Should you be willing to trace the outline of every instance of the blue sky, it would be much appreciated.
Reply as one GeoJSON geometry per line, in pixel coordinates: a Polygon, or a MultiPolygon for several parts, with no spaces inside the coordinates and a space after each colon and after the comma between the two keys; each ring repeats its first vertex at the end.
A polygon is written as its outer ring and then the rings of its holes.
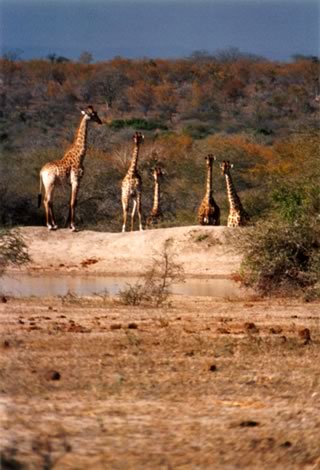
{"type": "Polygon", "coordinates": [[[132,58],[139,57],[186,57],[196,50],[206,50],[211,53],[232,46],[237,47],[242,51],[264,56],[271,59],[288,60],[294,54],[319,55],[319,2],[315,0],[115,0],[0,0],[1,44],[2,52],[19,51],[22,58],[44,57],[50,53],[54,53],[74,59],[78,58],[82,51],[90,51],[96,60],[110,59],[116,55],[132,58]]]}

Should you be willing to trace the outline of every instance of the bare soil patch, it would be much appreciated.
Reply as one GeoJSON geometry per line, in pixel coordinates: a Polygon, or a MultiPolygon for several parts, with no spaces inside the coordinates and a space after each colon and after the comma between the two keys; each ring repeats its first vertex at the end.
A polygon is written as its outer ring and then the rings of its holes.
{"type": "Polygon", "coordinates": [[[318,469],[320,464],[319,434],[320,430],[319,405],[320,401],[319,378],[320,349],[319,304],[284,301],[252,301],[222,302],[207,298],[182,298],[174,297],[169,307],[157,309],[145,307],[124,307],[111,298],[20,299],[0,303],[0,360],[1,366],[0,431],[2,458],[2,468],[54,469],[192,469],[318,469]]]}
{"type": "Polygon", "coordinates": [[[241,257],[232,247],[228,240],[230,233],[236,231],[225,227],[210,227],[192,226],[190,227],[179,227],[151,230],[140,232],[114,233],[87,231],[72,232],[66,229],[54,231],[49,231],[44,227],[21,227],[20,231],[24,238],[28,247],[32,262],[23,269],[32,272],[47,272],[53,271],[69,273],[116,275],[142,275],[154,256],[163,252],[165,243],[169,242],[177,262],[183,266],[186,275],[190,277],[226,277],[231,275],[239,269],[241,257]]]}

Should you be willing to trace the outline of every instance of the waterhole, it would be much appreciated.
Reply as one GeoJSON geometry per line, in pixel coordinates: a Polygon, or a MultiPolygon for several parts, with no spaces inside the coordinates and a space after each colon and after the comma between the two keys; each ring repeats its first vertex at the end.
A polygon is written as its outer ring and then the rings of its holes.
{"type": "MultiPolygon", "coordinates": [[[[19,297],[26,297],[35,296],[39,297],[54,296],[64,296],[68,294],[73,294],[79,296],[102,295],[117,295],[122,290],[128,287],[128,285],[133,285],[140,279],[133,277],[80,276],[76,275],[50,275],[38,276],[19,273],[7,274],[0,278],[0,293],[4,295],[19,297]]],[[[171,293],[175,294],[191,296],[209,296],[228,299],[244,298],[249,292],[241,287],[238,283],[230,279],[202,279],[188,278],[182,283],[174,284],[171,288],[171,293]]]]}

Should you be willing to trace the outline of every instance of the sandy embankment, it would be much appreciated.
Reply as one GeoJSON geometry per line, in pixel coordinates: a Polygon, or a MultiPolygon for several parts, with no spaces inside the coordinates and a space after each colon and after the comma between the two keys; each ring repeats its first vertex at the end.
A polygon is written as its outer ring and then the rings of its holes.
{"type": "Polygon", "coordinates": [[[50,232],[44,227],[22,227],[20,230],[28,247],[31,263],[21,269],[32,273],[41,272],[60,271],[66,273],[70,273],[114,275],[138,275],[144,273],[152,258],[162,253],[165,243],[170,240],[170,245],[176,261],[182,265],[187,277],[228,277],[238,271],[242,257],[232,249],[228,240],[229,229],[225,227],[209,227],[192,226],[150,230],[142,232],[122,233],[108,233],[89,231],[81,231],[73,233],[65,229],[50,232]]]}

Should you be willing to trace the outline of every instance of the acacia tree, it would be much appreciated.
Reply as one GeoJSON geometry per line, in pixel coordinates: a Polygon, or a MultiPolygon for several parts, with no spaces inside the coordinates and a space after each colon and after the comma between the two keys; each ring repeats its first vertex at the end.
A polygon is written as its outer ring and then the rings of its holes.
{"type": "Polygon", "coordinates": [[[140,80],[127,90],[127,94],[130,105],[134,108],[138,109],[146,116],[151,110],[155,104],[154,89],[149,83],[144,81],[140,80]]]}
{"type": "Polygon", "coordinates": [[[113,108],[114,103],[123,90],[126,85],[126,81],[123,75],[119,71],[115,70],[107,69],[103,68],[93,77],[89,79],[84,87],[83,93],[86,100],[89,101],[95,100],[96,101],[102,101],[106,102],[108,108],[113,108]]]}
{"type": "Polygon", "coordinates": [[[79,58],[79,62],[87,65],[92,63],[93,61],[93,56],[90,52],[86,51],[84,51],[80,54],[79,58]]]}
{"type": "Polygon", "coordinates": [[[189,99],[189,114],[191,118],[193,114],[207,115],[216,122],[220,119],[220,112],[219,107],[217,103],[215,90],[213,80],[208,80],[203,83],[195,82],[192,85],[191,91],[189,99]]]}
{"type": "Polygon", "coordinates": [[[155,87],[154,92],[156,104],[157,108],[171,121],[173,114],[177,111],[179,99],[175,86],[170,83],[164,83],[155,87]]]}

